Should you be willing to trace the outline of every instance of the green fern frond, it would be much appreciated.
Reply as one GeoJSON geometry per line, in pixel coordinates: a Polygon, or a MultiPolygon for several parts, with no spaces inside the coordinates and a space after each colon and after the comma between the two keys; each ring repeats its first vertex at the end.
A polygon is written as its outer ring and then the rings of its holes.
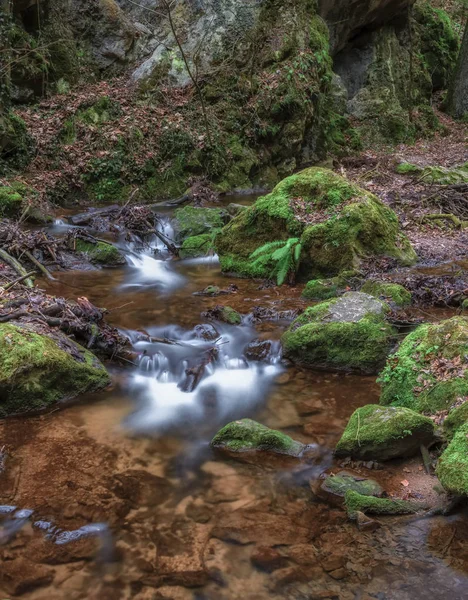
{"type": "Polygon", "coordinates": [[[299,243],[295,246],[294,251],[294,259],[297,264],[299,263],[301,253],[302,249],[302,245],[299,243]]]}
{"type": "Polygon", "coordinates": [[[256,249],[255,251],[251,253],[250,258],[255,258],[263,254],[270,253],[274,250],[283,246],[284,246],[285,242],[283,241],[276,241],[272,242],[269,242],[256,249]]]}
{"type": "Polygon", "coordinates": [[[281,248],[278,248],[271,256],[272,260],[276,261],[280,261],[289,254],[290,254],[291,251],[287,244],[281,248]]]}

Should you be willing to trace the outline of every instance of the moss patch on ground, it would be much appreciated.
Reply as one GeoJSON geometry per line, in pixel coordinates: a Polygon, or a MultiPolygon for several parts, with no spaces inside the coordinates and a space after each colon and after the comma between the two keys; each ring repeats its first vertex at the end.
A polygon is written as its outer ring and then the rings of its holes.
{"type": "Polygon", "coordinates": [[[468,370],[464,367],[468,350],[468,319],[464,317],[456,317],[438,323],[421,325],[404,339],[396,353],[389,357],[386,365],[379,378],[382,388],[380,403],[384,405],[404,406],[419,412],[432,414],[440,410],[447,410],[461,398],[468,396],[468,370]]]}
{"type": "Polygon", "coordinates": [[[231,452],[264,451],[292,456],[299,456],[302,452],[304,448],[303,444],[292,439],[291,437],[276,430],[271,429],[257,422],[250,419],[242,419],[242,420],[231,422],[221,429],[214,437],[211,442],[211,446],[214,448],[231,452]]]}
{"type": "Polygon", "coordinates": [[[0,189],[0,217],[12,217],[19,216],[22,208],[23,198],[21,194],[13,188],[8,186],[2,186],[0,189]]]}
{"type": "Polygon", "coordinates": [[[411,264],[416,260],[416,256],[406,237],[400,232],[396,215],[373,195],[327,169],[312,167],[285,179],[278,184],[270,194],[258,199],[254,205],[243,211],[222,230],[215,241],[223,271],[232,272],[249,277],[268,277],[273,265],[260,263],[251,258],[253,252],[268,242],[286,240],[292,237],[300,237],[302,248],[300,273],[307,276],[317,278],[355,269],[359,266],[361,258],[369,256],[392,256],[402,264],[411,264]]]}
{"type": "Polygon", "coordinates": [[[362,292],[369,294],[375,297],[390,301],[391,301],[399,307],[409,306],[411,303],[412,297],[411,293],[402,286],[398,284],[394,284],[386,282],[374,281],[367,281],[361,289],[362,292]]]}
{"type": "Polygon", "coordinates": [[[427,166],[423,167],[409,163],[400,163],[396,169],[399,174],[406,174],[417,175],[419,180],[429,183],[444,185],[451,185],[468,183],[468,162],[458,166],[449,168],[438,166],[427,166]]]}
{"type": "Polygon", "coordinates": [[[382,461],[394,458],[413,455],[419,450],[421,445],[428,445],[434,439],[434,424],[432,420],[406,408],[396,407],[384,407],[377,405],[368,405],[356,410],[351,417],[345,430],[335,449],[336,456],[350,456],[357,459],[382,461]]]}
{"type": "Polygon", "coordinates": [[[78,395],[105,387],[110,381],[107,371],[95,356],[62,334],[54,332],[54,338],[38,333],[29,325],[0,324],[0,417],[46,408],[58,402],[71,399],[78,395]]]}
{"type": "Polygon", "coordinates": [[[102,242],[88,242],[77,238],[75,247],[76,251],[84,253],[89,259],[93,263],[108,267],[121,265],[126,263],[125,257],[115,245],[102,242]]]}
{"type": "Polygon", "coordinates": [[[385,322],[385,314],[387,307],[379,301],[365,294],[349,292],[340,298],[310,307],[292,323],[290,327],[282,336],[283,354],[295,362],[314,368],[324,368],[334,370],[345,370],[372,373],[377,372],[385,362],[394,340],[395,332],[391,326],[385,322]]]}
{"type": "Polygon", "coordinates": [[[357,512],[361,512],[365,514],[388,515],[396,515],[413,514],[425,509],[427,507],[421,503],[418,504],[402,500],[394,500],[386,498],[379,498],[371,496],[366,496],[352,490],[348,490],[345,495],[345,504],[350,518],[356,518],[357,512]]]}
{"type": "Polygon", "coordinates": [[[452,440],[440,458],[437,467],[436,473],[443,487],[450,493],[456,495],[468,495],[468,423],[465,423],[455,434],[452,440]]]}

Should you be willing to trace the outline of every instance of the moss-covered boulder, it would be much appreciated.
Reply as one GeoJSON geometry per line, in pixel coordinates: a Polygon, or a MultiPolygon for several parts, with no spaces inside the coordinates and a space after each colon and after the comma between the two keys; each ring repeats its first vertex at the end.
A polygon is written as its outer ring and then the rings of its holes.
{"type": "Polygon", "coordinates": [[[203,313],[201,315],[211,320],[220,321],[232,325],[240,325],[242,322],[242,315],[230,306],[216,305],[216,306],[203,313]]]}
{"type": "Polygon", "coordinates": [[[251,419],[243,419],[241,420],[232,422],[223,427],[214,437],[211,442],[211,448],[229,453],[264,452],[295,457],[300,457],[307,446],[278,431],[269,428],[251,419]]]}
{"type": "Polygon", "coordinates": [[[213,240],[214,240],[213,234],[203,234],[189,237],[184,240],[179,252],[179,256],[184,259],[187,258],[196,258],[205,256],[214,250],[213,240]]]}
{"type": "Polygon", "coordinates": [[[418,412],[432,414],[440,410],[447,410],[457,403],[458,399],[468,396],[468,369],[466,369],[466,357],[468,353],[468,317],[455,317],[438,323],[421,325],[404,339],[396,353],[390,356],[384,369],[379,378],[382,388],[380,404],[389,405],[408,407],[418,412]]]}
{"type": "Polygon", "coordinates": [[[342,505],[345,495],[348,490],[352,490],[362,495],[380,497],[384,494],[384,490],[377,481],[363,477],[347,471],[342,471],[334,475],[329,475],[323,481],[311,482],[312,489],[317,496],[333,504],[342,505]]]}
{"type": "Polygon", "coordinates": [[[417,175],[419,179],[427,183],[430,183],[442,185],[451,185],[468,183],[468,162],[454,167],[448,168],[440,166],[420,166],[406,162],[402,162],[395,168],[399,174],[410,175],[417,175]]]}
{"type": "Polygon", "coordinates": [[[21,211],[23,200],[23,198],[21,194],[13,188],[8,186],[2,186],[0,189],[0,217],[13,217],[18,216],[21,211]]]}
{"type": "Polygon", "coordinates": [[[285,356],[295,362],[314,368],[323,368],[331,370],[359,371],[365,373],[375,373],[383,366],[394,342],[395,331],[385,320],[385,314],[388,308],[385,304],[369,295],[358,292],[348,292],[340,298],[319,304],[309,308],[294,321],[282,337],[283,352],[285,356]]]}
{"type": "Polygon", "coordinates": [[[447,439],[451,440],[455,434],[464,424],[468,422],[468,398],[459,398],[463,403],[451,409],[443,423],[443,427],[444,433],[447,439]]]}
{"type": "Polygon", "coordinates": [[[396,515],[413,514],[428,508],[424,503],[416,503],[403,500],[376,497],[363,495],[353,490],[348,490],[345,495],[345,504],[350,518],[355,519],[358,512],[366,514],[389,515],[396,515]]]}
{"type": "Polygon", "coordinates": [[[98,265],[110,267],[122,265],[126,263],[125,257],[115,245],[103,242],[89,242],[77,238],[75,246],[76,251],[85,254],[90,261],[91,262],[98,265]]]}
{"type": "Polygon", "coordinates": [[[31,325],[0,324],[0,416],[4,417],[9,415],[44,409],[58,402],[66,401],[86,392],[97,390],[106,386],[110,380],[106,369],[94,355],[77,344],[60,332],[55,331],[50,335],[46,335],[31,325]]]}
{"type": "Polygon", "coordinates": [[[293,237],[300,237],[302,249],[300,273],[304,276],[316,278],[332,275],[358,267],[362,258],[373,256],[388,256],[396,258],[401,264],[411,264],[417,258],[407,238],[400,232],[396,215],[376,197],[329,170],[320,168],[309,168],[280,182],[271,193],[257,200],[254,205],[243,211],[220,232],[215,241],[223,271],[232,272],[249,277],[269,277],[273,265],[267,259],[263,262],[250,258],[253,252],[268,242],[286,240],[293,237]]]}
{"type": "Polygon", "coordinates": [[[175,234],[179,240],[184,240],[189,237],[205,234],[218,230],[224,226],[229,217],[228,213],[225,210],[216,208],[202,208],[190,206],[177,209],[174,213],[174,217],[172,222],[175,234]]]}
{"type": "Polygon", "coordinates": [[[436,469],[437,475],[443,487],[450,493],[456,495],[468,495],[468,423],[466,423],[458,429],[452,440],[440,458],[436,469]]]}
{"type": "Polygon", "coordinates": [[[363,292],[384,300],[392,302],[398,307],[410,306],[412,298],[412,294],[401,285],[382,281],[374,281],[368,280],[360,290],[363,292]]]}
{"type": "Polygon", "coordinates": [[[356,410],[351,417],[345,430],[335,449],[336,456],[350,456],[356,459],[383,461],[399,457],[410,456],[419,451],[421,445],[428,445],[434,439],[434,425],[432,420],[409,409],[398,407],[384,407],[377,405],[367,405],[356,410]]]}

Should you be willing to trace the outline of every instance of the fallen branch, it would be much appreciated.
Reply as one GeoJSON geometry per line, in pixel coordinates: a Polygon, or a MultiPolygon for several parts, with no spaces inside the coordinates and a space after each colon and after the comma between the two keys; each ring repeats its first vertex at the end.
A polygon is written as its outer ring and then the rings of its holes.
{"type": "Polygon", "coordinates": [[[468,227],[468,221],[464,221],[452,214],[446,213],[442,213],[438,214],[432,214],[424,215],[423,220],[451,220],[455,227],[463,229],[468,227]]]}
{"type": "Polygon", "coordinates": [[[13,257],[4,250],[0,248],[0,258],[15,270],[21,277],[26,276],[24,279],[26,287],[33,288],[34,284],[30,277],[27,277],[27,273],[26,269],[22,266],[20,262],[13,257]]]}
{"type": "Polygon", "coordinates": [[[1,291],[3,293],[7,291],[13,287],[15,285],[21,282],[35,274],[35,271],[31,271],[13,281],[9,283],[4,286],[3,287],[1,291]]]}
{"type": "Polygon", "coordinates": [[[24,253],[27,258],[44,274],[47,279],[54,281],[56,281],[56,280],[50,273],[46,267],[32,255],[29,251],[25,251],[24,253]]]}

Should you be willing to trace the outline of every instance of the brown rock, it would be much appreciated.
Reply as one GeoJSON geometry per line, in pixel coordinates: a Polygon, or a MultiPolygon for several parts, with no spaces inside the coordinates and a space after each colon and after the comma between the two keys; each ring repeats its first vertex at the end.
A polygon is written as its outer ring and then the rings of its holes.
{"type": "Polygon", "coordinates": [[[274,572],[271,577],[272,589],[278,589],[288,584],[296,582],[305,582],[310,581],[311,578],[308,574],[306,570],[300,567],[289,567],[281,569],[274,572]]]}
{"type": "Polygon", "coordinates": [[[51,569],[36,564],[28,560],[22,558],[18,558],[10,561],[2,561],[0,572],[0,584],[2,589],[9,595],[20,595],[33,590],[39,587],[49,585],[53,580],[55,572],[51,569]]]}
{"type": "Polygon", "coordinates": [[[335,579],[338,580],[344,579],[348,574],[348,573],[345,568],[341,568],[330,572],[329,573],[330,576],[335,579]]]}
{"type": "Polygon", "coordinates": [[[307,544],[299,544],[291,546],[287,549],[287,556],[292,560],[299,565],[303,566],[307,566],[318,565],[317,552],[314,546],[307,544]]]}
{"type": "Polygon", "coordinates": [[[341,568],[346,564],[346,556],[337,554],[332,554],[326,558],[321,560],[321,564],[324,570],[328,572],[331,572],[341,568]]]}
{"type": "Polygon", "coordinates": [[[278,569],[286,568],[288,560],[283,556],[274,548],[263,546],[259,546],[254,551],[250,559],[253,565],[260,569],[264,570],[270,573],[278,569]]]}
{"type": "Polygon", "coordinates": [[[381,527],[381,523],[359,511],[356,514],[357,526],[360,531],[374,531],[381,527]]]}

